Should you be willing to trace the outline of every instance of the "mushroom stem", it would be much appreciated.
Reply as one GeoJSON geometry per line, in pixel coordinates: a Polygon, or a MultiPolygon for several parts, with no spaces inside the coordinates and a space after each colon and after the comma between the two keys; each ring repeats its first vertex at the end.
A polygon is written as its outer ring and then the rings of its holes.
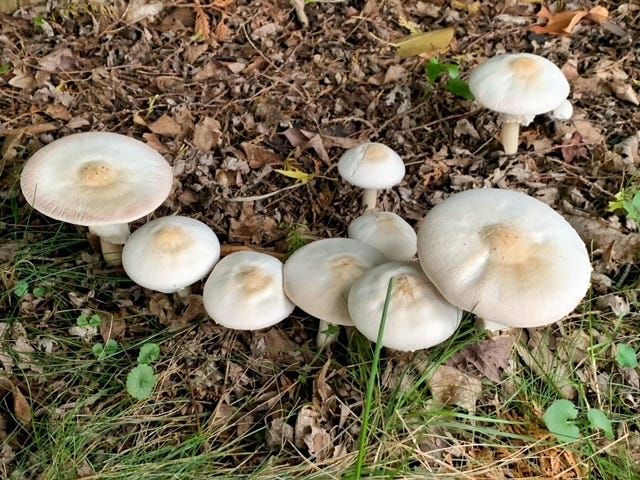
{"type": "Polygon", "coordinates": [[[318,333],[316,339],[317,346],[322,350],[328,347],[336,341],[338,337],[339,333],[339,326],[331,324],[323,320],[319,320],[318,333]]]}
{"type": "Polygon", "coordinates": [[[89,226],[89,231],[108,242],[121,245],[126,242],[130,235],[130,231],[128,223],[123,223],[119,224],[97,225],[89,226]]]}
{"type": "Polygon", "coordinates": [[[178,296],[179,298],[184,299],[188,298],[190,296],[191,292],[191,286],[188,286],[181,288],[175,292],[178,296]]]}
{"type": "Polygon", "coordinates": [[[501,140],[504,150],[505,154],[510,155],[516,154],[517,152],[519,141],[519,133],[520,123],[511,121],[512,122],[506,121],[508,122],[503,123],[501,135],[501,140]]]}
{"type": "Polygon", "coordinates": [[[107,265],[115,267],[118,267],[122,265],[122,255],[123,245],[110,242],[103,237],[99,237],[102,255],[107,265]]]}
{"type": "Polygon", "coordinates": [[[485,330],[492,333],[501,331],[511,329],[512,327],[492,321],[481,317],[477,317],[475,324],[476,329],[480,331],[485,330]]]}
{"type": "Polygon", "coordinates": [[[370,211],[376,208],[378,189],[364,189],[362,200],[362,205],[366,211],[370,211]]]}

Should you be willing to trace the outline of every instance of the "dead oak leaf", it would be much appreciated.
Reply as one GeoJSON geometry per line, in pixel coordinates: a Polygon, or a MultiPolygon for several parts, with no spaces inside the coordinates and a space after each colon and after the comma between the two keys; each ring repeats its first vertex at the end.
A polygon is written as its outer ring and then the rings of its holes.
{"type": "Polygon", "coordinates": [[[481,380],[474,376],[462,372],[456,368],[448,365],[440,365],[428,380],[428,384],[433,396],[434,400],[443,405],[455,405],[463,408],[471,413],[475,412],[476,403],[482,393],[482,387],[481,380]]]}
{"type": "Polygon", "coordinates": [[[589,10],[564,11],[552,14],[547,7],[541,5],[541,10],[536,15],[547,20],[546,25],[536,25],[529,28],[530,31],[540,35],[570,35],[577,24],[583,19],[589,20],[599,25],[607,22],[608,18],[608,12],[605,7],[597,6],[589,10]]]}

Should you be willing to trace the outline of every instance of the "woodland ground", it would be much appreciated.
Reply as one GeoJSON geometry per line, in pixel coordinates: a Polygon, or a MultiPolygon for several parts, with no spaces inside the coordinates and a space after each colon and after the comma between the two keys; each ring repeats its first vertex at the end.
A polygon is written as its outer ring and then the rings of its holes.
{"type": "MultiPolygon", "coordinates": [[[[344,149],[365,141],[381,141],[398,151],[408,167],[403,184],[380,194],[382,206],[414,224],[450,193],[484,186],[521,190],[549,204],[572,223],[589,247],[594,267],[592,290],[572,315],[548,328],[513,332],[489,339],[475,332],[470,314],[449,343],[410,355],[383,350],[365,461],[364,478],[575,478],[640,479],[640,385],[637,368],[623,367],[615,359],[619,343],[640,350],[640,243],[637,222],[607,208],[619,191],[638,189],[640,118],[636,94],[640,79],[640,9],[635,2],[601,2],[611,16],[604,26],[583,21],[566,37],[533,33],[540,4],[516,1],[474,2],[462,0],[309,2],[306,27],[286,0],[171,2],[82,3],[31,6],[0,16],[0,136],[3,140],[0,168],[0,477],[9,479],[242,478],[353,478],[366,382],[370,375],[372,346],[355,332],[344,332],[329,352],[315,353],[316,320],[299,310],[276,327],[260,332],[232,332],[209,321],[201,306],[199,283],[187,301],[139,288],[120,269],[105,266],[87,229],[54,221],[30,209],[19,191],[19,173],[28,155],[57,138],[89,129],[122,133],[145,141],[164,155],[176,172],[173,194],[151,217],[180,213],[210,224],[223,244],[259,247],[283,254],[304,240],[345,235],[348,223],[360,213],[360,191],[340,181],[335,164],[344,149]],[[571,83],[574,120],[557,124],[542,116],[524,130],[519,154],[508,158],[499,152],[496,115],[427,81],[424,57],[399,58],[390,43],[409,34],[408,23],[424,31],[454,26],[456,39],[438,60],[458,64],[463,75],[486,58],[505,52],[531,52],[545,56],[561,67],[571,83]],[[157,387],[149,400],[134,401],[123,386],[142,344],[152,341],[161,345],[157,387]],[[581,438],[563,445],[548,431],[541,417],[554,400],[565,397],[577,407],[581,438]],[[588,409],[600,408],[613,424],[613,441],[587,424],[588,409]],[[274,169],[314,173],[310,182],[285,190],[296,182],[274,169]],[[91,348],[112,338],[121,350],[97,359],[91,348]],[[76,328],[80,316],[99,316],[98,329],[76,328]]],[[[550,11],[590,9],[593,1],[549,3],[550,11]]]]}

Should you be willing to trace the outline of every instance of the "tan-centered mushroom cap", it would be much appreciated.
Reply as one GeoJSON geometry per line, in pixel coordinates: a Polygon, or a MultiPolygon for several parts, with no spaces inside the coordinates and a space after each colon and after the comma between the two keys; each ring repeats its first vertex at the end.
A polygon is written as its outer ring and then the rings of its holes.
{"type": "Polygon", "coordinates": [[[522,123],[526,125],[535,115],[552,111],[567,98],[570,89],[568,81],[562,72],[555,64],[543,57],[537,55],[525,53],[515,53],[495,56],[475,68],[470,75],[468,83],[471,91],[479,103],[494,111],[508,115],[528,117],[528,121],[522,123]]]}
{"type": "Polygon", "coordinates": [[[157,151],[140,141],[120,134],[104,132],[84,132],[63,137],[38,150],[26,163],[21,175],[21,188],[27,202],[40,212],[55,219],[79,225],[94,226],[127,223],[142,217],[153,211],[167,198],[173,184],[173,174],[171,166],[157,151]]]}
{"type": "Polygon", "coordinates": [[[329,238],[315,241],[304,246],[288,258],[284,265],[284,288],[287,295],[295,305],[316,318],[336,325],[353,325],[349,315],[347,304],[347,296],[352,283],[366,271],[375,266],[389,261],[379,250],[358,240],[346,238],[329,238]]]}
{"type": "Polygon", "coordinates": [[[589,288],[591,267],[585,244],[567,221],[559,214],[541,201],[520,192],[497,189],[477,189],[454,194],[432,209],[420,222],[418,232],[418,256],[424,272],[449,302],[482,318],[512,327],[533,327],[545,325],[560,320],[577,306],[589,288]]]}
{"type": "Polygon", "coordinates": [[[360,240],[378,249],[391,260],[400,261],[410,260],[416,255],[417,247],[417,237],[413,227],[398,215],[392,212],[370,211],[352,220],[348,228],[348,237],[360,240]]]}
{"type": "Polygon", "coordinates": [[[382,339],[383,346],[403,351],[412,351],[428,348],[443,342],[455,332],[461,319],[461,311],[446,301],[416,263],[400,262],[390,262],[378,266],[364,273],[351,287],[348,299],[348,308],[355,327],[372,342],[377,341],[389,280],[394,277],[394,287],[391,294],[387,319],[382,339]]]}
{"type": "Polygon", "coordinates": [[[405,166],[400,156],[392,148],[380,143],[365,143],[345,151],[338,163],[338,170],[343,179],[349,183],[358,187],[368,189],[384,189],[392,187],[401,182],[405,173],[405,166]]]}
{"type": "Polygon", "coordinates": [[[136,283],[146,288],[165,293],[177,292],[203,278],[209,273],[220,256],[220,245],[216,234],[204,223],[192,218],[181,216],[169,216],[159,218],[149,222],[134,232],[125,243],[122,254],[122,264],[129,277],[136,283]]]}
{"type": "Polygon", "coordinates": [[[254,330],[269,327],[283,320],[292,313],[295,306],[285,295],[283,285],[283,265],[281,261],[269,255],[257,252],[243,251],[230,254],[217,263],[206,282],[203,291],[203,303],[208,314],[215,322],[229,328],[241,330],[254,330]]]}

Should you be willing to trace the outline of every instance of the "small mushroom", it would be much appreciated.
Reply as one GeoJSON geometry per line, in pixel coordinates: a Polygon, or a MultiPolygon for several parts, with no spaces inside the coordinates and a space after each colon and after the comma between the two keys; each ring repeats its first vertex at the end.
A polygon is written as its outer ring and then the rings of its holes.
{"type": "Polygon", "coordinates": [[[455,332],[461,320],[461,311],[446,301],[421,270],[417,264],[406,262],[389,262],[373,268],[362,275],[351,287],[348,299],[348,308],[355,327],[366,337],[373,342],[377,342],[389,280],[394,277],[394,287],[391,294],[387,319],[382,339],[383,346],[403,351],[412,351],[429,348],[443,342],[455,332]]]}
{"type": "Polygon", "coordinates": [[[285,295],[283,284],[283,263],[270,255],[256,252],[243,251],[228,255],[217,263],[206,281],[203,292],[203,302],[206,311],[215,322],[228,328],[240,330],[256,330],[272,326],[281,321],[291,314],[295,306],[285,295]]]}
{"type": "Polygon", "coordinates": [[[554,120],[559,121],[566,121],[570,120],[573,114],[573,106],[569,100],[564,100],[563,102],[550,112],[548,112],[549,117],[554,120]]]}
{"type": "Polygon", "coordinates": [[[120,134],[104,132],[84,132],[63,137],[43,147],[28,159],[21,174],[21,189],[28,203],[41,213],[57,220],[89,227],[92,232],[99,236],[106,262],[119,266],[121,247],[115,246],[124,244],[129,235],[128,223],[152,212],[166,199],[170,192],[173,180],[172,168],[162,155],[141,141],[120,134]]]}
{"type": "Polygon", "coordinates": [[[552,111],[567,98],[570,88],[567,79],[557,66],[545,58],[537,55],[525,53],[497,55],[478,66],[472,72],[468,80],[469,87],[478,102],[488,108],[501,114],[502,128],[501,140],[506,154],[513,154],[517,152],[520,125],[527,126],[536,115],[552,111]]]}
{"type": "Polygon", "coordinates": [[[417,235],[412,226],[394,212],[370,211],[353,220],[348,226],[348,238],[353,238],[364,242],[378,249],[388,258],[395,261],[404,261],[412,259],[417,253],[417,235]]]}
{"type": "Polygon", "coordinates": [[[390,188],[401,182],[405,173],[405,166],[400,156],[388,146],[380,143],[365,143],[345,151],[338,162],[338,170],[342,178],[347,182],[353,185],[364,189],[362,204],[366,211],[375,209],[377,198],[377,190],[390,188]]]}
{"type": "Polygon", "coordinates": [[[589,287],[592,268],[585,245],[571,225],[559,214],[543,202],[520,192],[500,189],[476,189],[453,194],[435,207],[421,220],[418,230],[418,257],[424,272],[449,302],[486,320],[510,327],[536,327],[556,322],[569,313],[579,304],[589,287]]]}
{"type": "Polygon", "coordinates": [[[122,254],[122,264],[129,277],[140,286],[164,293],[177,293],[183,297],[189,295],[189,286],[208,275],[220,256],[220,245],[216,234],[204,223],[192,218],[181,216],[167,216],[150,221],[135,231],[125,243],[122,254]]]}
{"type": "Polygon", "coordinates": [[[284,291],[294,304],[306,312],[321,320],[318,345],[322,347],[326,346],[328,339],[323,336],[329,324],[353,326],[347,304],[348,292],[353,282],[366,271],[375,266],[389,261],[379,250],[358,240],[346,238],[331,238],[314,241],[295,251],[284,264],[284,291]]]}

